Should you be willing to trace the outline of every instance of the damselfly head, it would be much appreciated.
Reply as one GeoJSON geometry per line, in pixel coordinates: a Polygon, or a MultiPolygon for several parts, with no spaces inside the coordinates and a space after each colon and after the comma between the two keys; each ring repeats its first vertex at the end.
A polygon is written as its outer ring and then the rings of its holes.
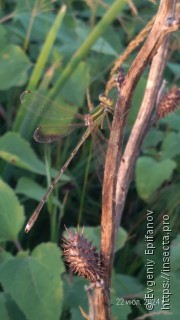
{"type": "Polygon", "coordinates": [[[103,93],[99,95],[99,98],[100,102],[108,107],[112,107],[113,105],[113,100],[109,97],[108,97],[103,93]]]}

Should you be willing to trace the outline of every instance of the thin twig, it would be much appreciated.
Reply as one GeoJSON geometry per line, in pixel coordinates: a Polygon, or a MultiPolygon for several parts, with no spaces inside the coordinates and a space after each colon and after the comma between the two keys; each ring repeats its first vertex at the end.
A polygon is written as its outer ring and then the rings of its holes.
{"type": "Polygon", "coordinates": [[[9,13],[11,14],[5,16],[0,19],[0,24],[1,24],[11,19],[15,16],[15,15],[14,11],[13,13],[9,13]]]}
{"type": "Polygon", "coordinates": [[[13,242],[15,246],[18,251],[22,251],[23,249],[19,241],[18,240],[14,240],[13,242]]]}

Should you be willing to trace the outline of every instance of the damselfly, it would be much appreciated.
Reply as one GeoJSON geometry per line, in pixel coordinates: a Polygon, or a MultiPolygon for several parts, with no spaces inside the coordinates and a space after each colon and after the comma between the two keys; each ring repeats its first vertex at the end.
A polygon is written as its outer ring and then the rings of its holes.
{"type": "Polygon", "coordinates": [[[71,161],[78,151],[83,143],[88,138],[90,134],[97,131],[99,127],[102,128],[104,120],[108,113],[113,113],[113,104],[112,99],[103,94],[102,93],[99,97],[100,104],[95,108],[88,114],[83,115],[81,114],[74,114],[66,108],[62,108],[62,117],[59,112],[60,109],[58,103],[52,101],[46,97],[39,93],[34,94],[27,90],[21,94],[21,101],[25,106],[30,111],[43,117],[48,120],[34,131],[34,137],[35,140],[41,143],[49,143],[59,139],[59,138],[72,132],[75,127],[86,127],[86,130],[82,136],[79,142],[71,153],[69,157],[66,161],[49,187],[47,191],[31,216],[25,228],[25,232],[28,233],[33,226],[38,217],[43,206],[49,195],[52,191],[63,174],[71,161]],[[82,121],[79,123],[73,123],[61,125],[58,122],[58,117],[66,122],[69,118],[73,119],[73,117],[82,121]],[[57,120],[57,125],[47,125],[49,118],[57,120]]]}

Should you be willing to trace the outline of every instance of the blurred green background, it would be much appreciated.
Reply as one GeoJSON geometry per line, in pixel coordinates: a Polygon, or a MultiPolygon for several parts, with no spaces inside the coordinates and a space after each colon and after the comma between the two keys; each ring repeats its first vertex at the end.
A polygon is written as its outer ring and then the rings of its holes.
{"type": "MultiPolygon", "coordinates": [[[[24,90],[40,91],[42,95],[60,104],[71,108],[75,112],[88,113],[87,92],[94,107],[98,105],[98,97],[105,89],[113,63],[124,51],[130,42],[146,25],[157,12],[159,1],[153,1],[98,1],[65,1],[66,8],[63,1],[32,0],[28,1],[0,0],[0,173],[0,281],[1,285],[0,298],[0,319],[29,320],[83,319],[78,306],[88,312],[87,296],[83,288],[87,281],[68,274],[62,258],[60,244],[65,225],[69,227],[85,226],[85,233],[99,249],[101,212],[101,194],[102,186],[97,176],[91,139],[87,140],[68,168],[44,207],[38,220],[29,234],[24,233],[25,224],[45,192],[51,180],[64,163],[79,140],[84,130],[78,129],[70,135],[50,145],[39,144],[33,140],[33,133],[40,120],[38,114],[29,112],[20,102],[20,96],[24,90]]],[[[164,214],[168,214],[171,231],[170,235],[171,285],[171,313],[167,319],[179,320],[180,314],[178,306],[180,262],[179,203],[180,195],[180,114],[179,110],[159,121],[149,131],[145,139],[136,165],[134,178],[129,189],[122,222],[118,237],[112,281],[112,319],[132,319],[147,312],[144,300],[144,294],[147,290],[145,245],[145,237],[147,225],[146,214],[147,210],[153,210],[155,249],[153,258],[155,262],[154,277],[156,284],[154,288],[155,302],[154,311],[160,311],[162,306],[162,283],[161,279],[162,259],[162,219],[164,214]],[[124,303],[123,297],[140,299],[141,305],[124,303]]],[[[178,83],[180,71],[178,63],[178,34],[171,35],[169,54],[164,74],[168,87],[178,83]]],[[[149,70],[148,66],[137,86],[128,120],[125,142],[127,141],[142,99],[149,70]]],[[[123,65],[126,73],[129,69],[140,46],[127,58],[123,65]]],[[[110,93],[115,100],[117,94],[115,89],[110,93]]],[[[159,314],[158,319],[164,319],[167,316],[159,314]]],[[[42,104],[39,98],[36,109],[42,104]]]]}

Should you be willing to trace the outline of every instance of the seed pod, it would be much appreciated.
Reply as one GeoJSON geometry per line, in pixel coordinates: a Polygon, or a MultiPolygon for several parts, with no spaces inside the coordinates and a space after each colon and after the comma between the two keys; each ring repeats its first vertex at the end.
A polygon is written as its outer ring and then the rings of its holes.
{"type": "Polygon", "coordinates": [[[179,89],[175,87],[166,92],[160,101],[157,110],[157,114],[159,118],[165,117],[168,114],[174,111],[178,108],[178,104],[180,103],[180,89],[179,89]]]}
{"type": "Polygon", "coordinates": [[[67,263],[72,271],[82,277],[87,278],[90,282],[96,286],[101,286],[103,273],[103,269],[101,265],[100,255],[96,252],[97,248],[94,246],[92,246],[92,242],[88,241],[84,236],[84,227],[81,232],[75,230],[73,231],[66,228],[68,235],[69,236],[63,237],[63,242],[62,246],[64,250],[64,258],[67,263]]]}

